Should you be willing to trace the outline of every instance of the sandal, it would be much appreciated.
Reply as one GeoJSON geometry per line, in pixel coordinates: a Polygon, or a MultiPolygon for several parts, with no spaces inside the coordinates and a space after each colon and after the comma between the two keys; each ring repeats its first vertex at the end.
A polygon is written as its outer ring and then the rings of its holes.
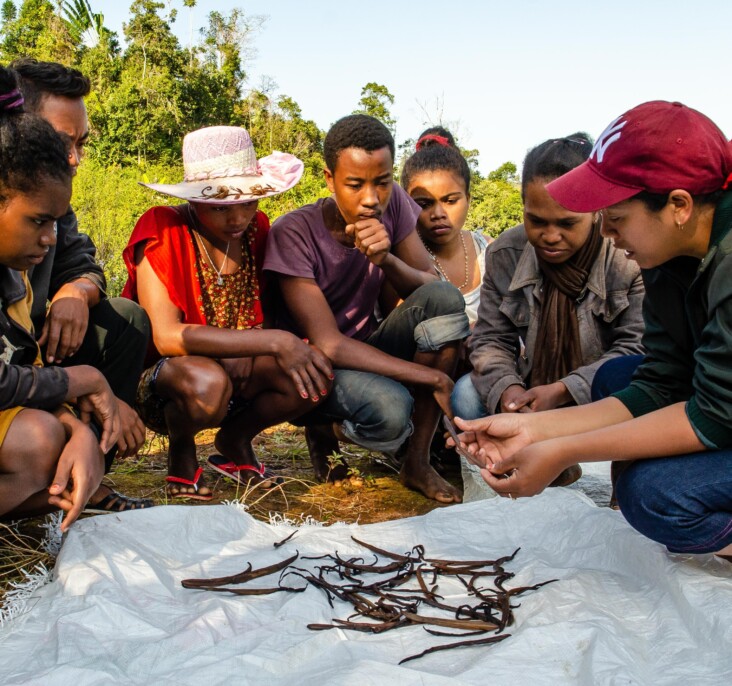
{"type": "Polygon", "coordinates": [[[260,462],[259,468],[248,464],[238,465],[228,460],[223,456],[219,454],[213,454],[208,459],[208,465],[214,470],[225,476],[229,477],[243,486],[248,486],[253,479],[259,478],[255,483],[264,483],[269,482],[272,484],[267,488],[272,488],[277,485],[284,483],[284,478],[278,475],[273,471],[260,462]],[[251,472],[251,474],[245,475],[243,479],[240,472],[251,472]]]}
{"type": "Polygon", "coordinates": [[[83,511],[84,514],[95,514],[116,513],[151,508],[155,505],[154,501],[149,498],[136,498],[124,495],[113,490],[95,504],[88,504],[83,511]]]}
{"type": "Polygon", "coordinates": [[[199,482],[203,473],[203,468],[199,467],[194,476],[193,480],[186,479],[181,477],[171,476],[166,476],[166,482],[174,485],[167,488],[169,497],[185,500],[191,500],[210,501],[213,497],[212,491],[207,494],[199,492],[199,482]],[[193,490],[182,491],[178,486],[178,490],[174,492],[175,484],[180,484],[193,490]]]}

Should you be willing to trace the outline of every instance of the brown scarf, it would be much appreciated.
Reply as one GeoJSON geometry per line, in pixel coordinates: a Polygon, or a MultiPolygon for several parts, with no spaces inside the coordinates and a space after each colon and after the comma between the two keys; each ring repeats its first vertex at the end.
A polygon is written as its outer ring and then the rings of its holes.
{"type": "Polygon", "coordinates": [[[576,304],[584,296],[590,271],[600,251],[603,241],[600,231],[600,222],[594,222],[588,239],[578,252],[565,262],[555,265],[538,258],[539,266],[544,277],[543,302],[533,355],[531,387],[552,383],[564,377],[582,365],[582,357],[576,308],[576,304]]]}

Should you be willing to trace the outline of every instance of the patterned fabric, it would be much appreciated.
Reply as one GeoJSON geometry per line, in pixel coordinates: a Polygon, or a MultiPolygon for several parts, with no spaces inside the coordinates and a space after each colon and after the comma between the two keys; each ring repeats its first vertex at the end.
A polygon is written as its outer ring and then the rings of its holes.
{"type": "Polygon", "coordinates": [[[233,274],[219,274],[200,251],[198,241],[193,240],[196,253],[196,268],[201,290],[203,312],[208,325],[223,328],[242,330],[261,326],[260,288],[256,272],[254,255],[255,243],[255,228],[250,227],[242,244],[242,266],[233,274]]]}
{"type": "MultiPolygon", "coordinates": [[[[209,324],[204,307],[204,297],[199,274],[197,248],[187,221],[187,213],[175,207],[154,207],[147,211],[138,221],[123,255],[128,271],[128,280],[122,293],[123,296],[138,301],[137,288],[137,269],[134,258],[135,246],[144,242],[145,255],[156,274],[166,288],[171,301],[182,313],[184,323],[209,324]]],[[[249,244],[250,261],[254,263],[253,275],[250,267],[250,283],[261,284],[261,269],[269,223],[265,214],[257,210],[254,222],[256,227],[249,244]]],[[[246,292],[246,297],[251,297],[249,328],[259,325],[263,319],[259,293],[246,292]]],[[[216,302],[220,286],[216,287],[212,300],[216,302]]]]}

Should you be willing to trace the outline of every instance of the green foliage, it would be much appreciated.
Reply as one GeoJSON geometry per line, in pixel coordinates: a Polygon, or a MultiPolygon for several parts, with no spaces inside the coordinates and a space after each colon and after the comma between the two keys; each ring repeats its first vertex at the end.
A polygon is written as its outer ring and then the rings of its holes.
{"type": "Polygon", "coordinates": [[[75,59],[75,46],[66,26],[61,18],[56,14],[53,4],[48,0],[23,0],[20,10],[14,14],[7,2],[3,5],[2,41],[0,45],[0,57],[4,63],[16,57],[23,56],[33,57],[40,60],[49,60],[70,63],[75,59]]]}
{"type": "MultiPolygon", "coordinates": [[[[124,30],[126,47],[122,49],[117,35],[105,28],[103,15],[96,10],[103,0],[5,0],[0,7],[0,58],[4,63],[24,55],[78,67],[92,81],[92,92],[86,100],[91,132],[88,156],[75,178],[73,203],[81,229],[89,232],[98,247],[98,256],[108,276],[110,295],[118,295],[127,277],[121,253],[139,216],[152,205],[178,202],[139,186],[137,181],[176,182],[182,178],[181,147],[184,134],[204,126],[225,124],[246,126],[260,158],[276,150],[294,153],[306,164],[301,182],[291,191],[260,203],[271,219],[327,195],[323,174],[322,142],[325,135],[313,121],[304,118],[299,105],[288,95],[276,95],[276,85],[270,81],[245,91],[247,59],[253,54],[253,37],[265,19],[236,8],[225,14],[214,10],[208,14],[206,26],[200,30],[198,43],[183,47],[170,29],[176,13],[170,0],[132,0],[124,30]]],[[[515,164],[506,163],[483,179],[477,171],[477,150],[462,150],[474,172],[471,209],[467,224],[495,235],[521,220],[521,203],[515,164]]],[[[397,122],[390,112],[395,99],[386,86],[370,81],[362,89],[357,111],[375,116],[393,131],[397,122]]],[[[414,140],[400,145],[398,159],[413,152],[414,140]]],[[[191,10],[197,0],[176,0],[177,6],[191,10]]]]}
{"type": "Polygon", "coordinates": [[[519,177],[517,172],[517,168],[515,163],[509,161],[504,163],[497,169],[489,173],[487,177],[488,180],[493,181],[502,182],[515,185],[519,183],[519,177]]]}
{"type": "Polygon", "coordinates": [[[128,275],[121,255],[137,220],[147,209],[154,205],[172,204],[177,201],[140,186],[138,182],[148,179],[162,183],[179,181],[182,175],[182,169],[156,166],[143,170],[135,167],[103,166],[95,160],[87,159],[80,167],[74,182],[72,205],[77,215],[80,229],[88,233],[94,241],[97,248],[97,259],[104,269],[108,280],[108,290],[110,297],[119,295],[128,275]]]}
{"type": "Polygon", "coordinates": [[[503,164],[499,169],[473,184],[470,210],[466,221],[465,228],[473,230],[482,230],[485,234],[496,237],[503,231],[523,221],[523,205],[519,186],[515,182],[504,180],[508,177],[502,176],[508,167],[513,166],[514,174],[516,167],[511,162],[503,164]]]}
{"type": "Polygon", "coordinates": [[[369,82],[361,89],[361,97],[358,104],[359,106],[354,112],[354,114],[364,114],[372,116],[379,120],[384,124],[393,132],[395,128],[396,121],[391,114],[389,107],[394,104],[395,99],[386,86],[373,82],[369,82]]]}

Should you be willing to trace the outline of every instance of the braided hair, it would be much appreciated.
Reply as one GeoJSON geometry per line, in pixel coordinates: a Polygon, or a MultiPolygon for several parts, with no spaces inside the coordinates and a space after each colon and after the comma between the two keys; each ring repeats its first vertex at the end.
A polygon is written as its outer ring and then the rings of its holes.
{"type": "Polygon", "coordinates": [[[10,69],[0,66],[0,204],[6,203],[11,195],[18,193],[32,193],[42,187],[44,183],[51,179],[70,185],[72,177],[72,171],[68,161],[68,153],[66,144],[62,138],[49,123],[37,116],[25,113],[23,97],[19,90],[15,75],[10,69]]]}

